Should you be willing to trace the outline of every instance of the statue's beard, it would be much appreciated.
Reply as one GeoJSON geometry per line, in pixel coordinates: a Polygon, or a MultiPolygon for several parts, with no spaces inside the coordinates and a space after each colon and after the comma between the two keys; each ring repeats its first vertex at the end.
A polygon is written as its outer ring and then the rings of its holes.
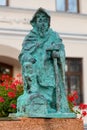
{"type": "Polygon", "coordinates": [[[39,26],[38,28],[38,32],[40,36],[40,37],[44,37],[45,36],[47,31],[48,31],[48,28],[44,26],[39,26]]]}

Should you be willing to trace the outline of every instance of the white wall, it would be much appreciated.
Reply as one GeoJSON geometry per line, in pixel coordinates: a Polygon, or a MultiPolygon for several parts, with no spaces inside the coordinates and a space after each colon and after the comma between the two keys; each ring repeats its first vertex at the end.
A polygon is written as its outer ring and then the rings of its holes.
{"type": "Polygon", "coordinates": [[[86,14],[87,16],[87,0],[79,0],[80,2],[80,13],[82,14],[86,14]]]}
{"type": "MultiPolygon", "coordinates": [[[[9,0],[9,6],[11,7],[20,8],[33,9],[37,9],[41,7],[42,7],[48,10],[55,11],[56,9],[56,0],[9,0]]],[[[79,9],[81,14],[87,14],[87,0],[79,0],[79,9]]]]}
{"type": "Polygon", "coordinates": [[[41,7],[42,7],[48,10],[55,10],[55,0],[46,0],[48,1],[44,0],[10,0],[9,4],[10,2],[10,7],[24,8],[31,9],[37,9],[41,7]]]}

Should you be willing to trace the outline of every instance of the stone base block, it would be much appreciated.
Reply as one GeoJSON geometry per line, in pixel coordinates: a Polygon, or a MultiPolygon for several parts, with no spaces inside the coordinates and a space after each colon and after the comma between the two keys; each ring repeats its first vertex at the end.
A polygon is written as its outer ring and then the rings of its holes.
{"type": "Polygon", "coordinates": [[[20,120],[14,121],[16,120],[12,121],[0,121],[0,130],[81,130],[85,129],[83,127],[83,121],[79,119],[60,119],[56,118],[50,119],[34,118],[20,118],[20,120]]]}

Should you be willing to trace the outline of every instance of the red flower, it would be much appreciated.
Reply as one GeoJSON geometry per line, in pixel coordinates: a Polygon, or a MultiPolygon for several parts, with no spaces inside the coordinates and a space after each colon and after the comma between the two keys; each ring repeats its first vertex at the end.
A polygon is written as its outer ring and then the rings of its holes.
{"type": "Polygon", "coordinates": [[[16,79],[14,83],[17,87],[17,85],[22,85],[23,83],[23,81],[21,80],[16,79]]]}
{"type": "Polygon", "coordinates": [[[5,101],[4,98],[0,96],[0,103],[3,103],[5,101]]]}
{"type": "Polygon", "coordinates": [[[13,92],[8,92],[8,97],[13,98],[17,95],[13,92]]]}
{"type": "Polygon", "coordinates": [[[16,109],[16,104],[11,104],[10,107],[11,107],[15,109],[16,109]]]}
{"type": "Polygon", "coordinates": [[[86,111],[82,111],[82,116],[86,116],[87,114],[87,112],[86,111]]]}
{"type": "Polygon", "coordinates": [[[81,109],[87,109],[87,104],[83,104],[83,103],[79,105],[79,109],[83,110],[81,109]]]}
{"type": "Polygon", "coordinates": [[[75,91],[72,92],[72,93],[68,95],[68,101],[74,103],[72,104],[76,105],[76,101],[78,98],[78,93],[75,91]]]}
{"type": "Polygon", "coordinates": [[[73,91],[73,93],[72,94],[75,100],[78,99],[78,95],[77,91],[73,91]]]}
{"type": "Polygon", "coordinates": [[[16,86],[13,82],[9,87],[11,89],[15,91],[16,91],[16,86]]]}
{"type": "Polygon", "coordinates": [[[72,102],[76,99],[73,98],[75,97],[71,95],[69,96],[68,97],[68,101],[72,102]]]}

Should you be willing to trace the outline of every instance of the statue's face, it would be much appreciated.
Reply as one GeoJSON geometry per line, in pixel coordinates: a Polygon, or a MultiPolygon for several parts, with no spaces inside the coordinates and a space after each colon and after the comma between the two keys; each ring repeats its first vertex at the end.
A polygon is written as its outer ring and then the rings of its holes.
{"type": "Polygon", "coordinates": [[[39,32],[42,37],[44,36],[49,27],[49,21],[47,16],[45,15],[47,14],[42,13],[38,13],[40,14],[37,14],[36,18],[36,22],[37,28],[39,32]]]}

